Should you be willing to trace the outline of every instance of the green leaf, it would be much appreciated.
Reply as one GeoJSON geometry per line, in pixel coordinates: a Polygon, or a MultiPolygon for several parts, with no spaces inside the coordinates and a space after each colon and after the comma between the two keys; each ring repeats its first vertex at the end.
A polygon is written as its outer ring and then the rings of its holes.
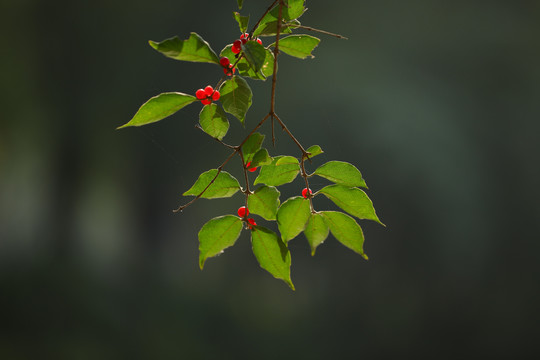
{"type": "Polygon", "coordinates": [[[352,188],[341,185],[331,185],[325,187],[319,191],[332,201],[343,210],[360,219],[366,219],[373,220],[384,226],[384,224],[380,221],[375,213],[375,210],[371,201],[365,192],[357,188],[352,188]]]}
{"type": "Polygon", "coordinates": [[[211,136],[220,140],[226,135],[229,128],[229,123],[225,113],[218,105],[214,104],[210,104],[203,107],[199,117],[199,121],[202,129],[211,136]]]}
{"type": "MultiPolygon", "coordinates": [[[[273,75],[274,57],[272,51],[265,49],[265,58],[264,62],[260,71],[255,72],[245,58],[243,57],[239,60],[236,66],[240,75],[256,80],[266,80],[266,77],[273,75]]],[[[231,49],[233,45],[229,44],[221,51],[220,56],[229,58],[233,64],[235,60],[235,55],[231,49]]]]}
{"type": "Polygon", "coordinates": [[[227,80],[221,85],[220,90],[221,97],[220,100],[223,106],[224,110],[239,119],[242,124],[244,124],[245,115],[252,103],[252,93],[251,89],[247,83],[243,78],[234,75],[231,79],[227,80]]]}
{"type": "MultiPolygon", "coordinates": [[[[275,35],[277,31],[277,21],[279,13],[279,6],[275,6],[270,12],[266,14],[260,22],[258,27],[254,32],[254,36],[265,35],[275,35]]],[[[289,21],[294,20],[302,16],[305,11],[304,0],[289,0],[285,1],[285,5],[282,10],[282,20],[286,22],[289,21]]],[[[292,31],[284,24],[282,26],[281,33],[289,33],[292,31]]]]}
{"type": "Polygon", "coordinates": [[[245,163],[250,162],[256,152],[261,148],[262,143],[264,140],[265,136],[257,132],[256,132],[251,135],[250,136],[242,146],[242,151],[245,163]]]}
{"type": "Polygon", "coordinates": [[[236,193],[240,188],[238,180],[228,173],[222,170],[219,174],[217,169],[212,169],[200,175],[198,179],[192,187],[183,194],[185,196],[191,195],[196,197],[204,191],[204,192],[200,197],[209,199],[230,197],[236,193]],[[213,179],[215,179],[211,185],[209,186],[213,179]],[[208,186],[205,192],[204,190],[208,186]]]}
{"type": "Polygon", "coordinates": [[[221,254],[224,249],[234,245],[240,234],[242,229],[242,219],[232,215],[227,215],[212,219],[205,224],[198,233],[200,254],[199,259],[200,268],[202,269],[207,258],[221,254]]]}
{"type": "Polygon", "coordinates": [[[280,202],[279,197],[280,193],[275,187],[267,186],[263,186],[258,188],[255,192],[248,197],[248,208],[251,213],[256,214],[261,216],[267,220],[276,220],[276,215],[280,202]]]}
{"type": "Polygon", "coordinates": [[[300,170],[298,159],[290,156],[276,156],[271,164],[262,166],[259,176],[255,179],[254,183],[255,185],[261,183],[273,186],[279,186],[294,181],[300,170]]]}
{"type": "MultiPolygon", "coordinates": [[[[309,56],[314,57],[311,53],[314,49],[319,43],[320,39],[312,36],[306,35],[290,35],[279,40],[279,50],[289,55],[302,59],[304,59],[309,56]]],[[[275,42],[274,44],[271,46],[275,46],[275,42]]]]}
{"type": "Polygon", "coordinates": [[[152,47],[166,56],[178,60],[197,62],[215,63],[219,65],[219,59],[208,43],[196,33],[192,32],[187,40],[181,40],[176,36],[160,42],[149,41],[149,43],[152,47]]]}
{"type": "Polygon", "coordinates": [[[140,126],[145,125],[159,121],[173,114],[184,107],[198,100],[193,96],[177,92],[170,92],[168,93],[163,93],[151,98],[147,102],[142,105],[132,119],[127,123],[117,128],[119,129],[131,126],[140,126]]]}
{"type": "Polygon", "coordinates": [[[237,12],[233,12],[233,16],[237,22],[241,33],[245,33],[247,30],[248,25],[249,21],[249,16],[242,16],[237,12]]]}
{"type": "Polygon", "coordinates": [[[242,9],[243,3],[244,0],[237,0],[238,5],[239,9],[242,9]]]}
{"type": "Polygon", "coordinates": [[[304,233],[310,245],[311,249],[311,256],[315,255],[316,248],[325,241],[328,236],[329,232],[329,228],[324,219],[323,215],[319,213],[311,214],[311,215],[305,228],[304,233]]]}
{"type": "Polygon", "coordinates": [[[291,280],[290,275],[291,258],[290,253],[285,243],[272,231],[266,228],[259,226],[254,226],[251,232],[252,236],[252,246],[253,252],[261,267],[266,270],[276,278],[283,280],[294,291],[294,286],[291,280]]]}
{"type": "Polygon", "coordinates": [[[267,51],[262,45],[255,41],[250,40],[241,46],[245,57],[253,71],[257,73],[261,70],[265,62],[267,51]]]}
{"type": "Polygon", "coordinates": [[[265,60],[261,69],[262,73],[265,77],[268,77],[273,75],[274,67],[274,56],[273,52],[268,49],[266,49],[265,60]]]}
{"type": "Polygon", "coordinates": [[[261,149],[256,152],[251,161],[251,167],[257,167],[259,166],[271,164],[273,160],[269,155],[267,150],[265,149],[261,149]]]}
{"type": "Polygon", "coordinates": [[[367,188],[367,186],[361,175],[360,171],[353,165],[349,163],[340,161],[331,161],[322,165],[315,170],[314,174],[327,179],[335,183],[346,186],[353,187],[362,187],[367,188]]]}
{"type": "Polygon", "coordinates": [[[367,260],[368,258],[363,250],[364,236],[361,228],[353,218],[344,213],[332,211],[323,211],[321,213],[330,230],[335,238],[344,245],[359,254],[367,260]]]}
{"type": "Polygon", "coordinates": [[[324,152],[319,145],[314,145],[310,147],[306,150],[309,154],[310,152],[309,158],[313,158],[315,156],[323,153],[324,152]]]}
{"type": "Polygon", "coordinates": [[[293,197],[284,202],[279,208],[276,216],[279,230],[282,238],[286,243],[295,237],[304,230],[305,226],[311,215],[309,200],[302,197],[293,197]]]}

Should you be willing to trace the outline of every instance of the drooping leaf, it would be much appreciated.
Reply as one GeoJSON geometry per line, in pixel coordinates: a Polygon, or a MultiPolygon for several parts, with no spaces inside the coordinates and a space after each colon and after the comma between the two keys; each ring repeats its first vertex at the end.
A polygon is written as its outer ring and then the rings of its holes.
{"type": "Polygon", "coordinates": [[[257,73],[261,70],[264,64],[266,59],[267,51],[262,45],[255,41],[250,40],[241,46],[245,57],[253,71],[257,73]]]}
{"type": "Polygon", "coordinates": [[[219,65],[219,59],[208,43],[196,33],[192,32],[187,40],[181,40],[176,36],[160,42],[149,41],[149,43],[152,47],[166,56],[178,60],[197,62],[215,63],[219,65]]]}
{"type": "Polygon", "coordinates": [[[249,16],[242,16],[237,12],[233,12],[233,16],[237,22],[241,33],[245,33],[247,29],[249,21],[249,16]]]}
{"type": "Polygon", "coordinates": [[[247,83],[243,78],[234,75],[232,78],[223,82],[219,90],[221,95],[220,100],[223,106],[224,110],[239,119],[242,124],[244,124],[245,115],[252,103],[252,93],[251,89],[247,83]]]}
{"type": "Polygon", "coordinates": [[[204,106],[199,116],[199,120],[201,127],[205,132],[211,136],[220,140],[226,135],[229,128],[229,123],[225,113],[218,105],[214,104],[211,104],[204,106]]]}
{"type": "Polygon", "coordinates": [[[240,190],[240,185],[237,179],[230,174],[222,170],[219,174],[217,169],[212,169],[201,174],[193,186],[182,195],[186,196],[190,195],[197,196],[208,186],[205,192],[200,197],[209,199],[230,197],[240,190]],[[214,180],[212,184],[212,180],[214,180]]]}
{"type": "MultiPolygon", "coordinates": [[[[254,32],[254,36],[265,35],[275,35],[277,30],[277,21],[279,13],[279,6],[275,6],[269,13],[265,15],[254,32]]],[[[282,20],[286,22],[299,18],[305,11],[304,0],[289,0],[285,1],[285,5],[282,10],[282,20]]],[[[291,31],[286,25],[282,25],[281,33],[290,33],[291,31]]]]}
{"type": "Polygon", "coordinates": [[[279,40],[279,50],[289,55],[302,59],[304,59],[309,56],[313,57],[312,52],[319,43],[321,39],[308,35],[290,35],[279,40]]]}
{"type": "Polygon", "coordinates": [[[279,230],[282,238],[286,243],[295,237],[304,230],[305,226],[311,215],[309,200],[302,197],[292,197],[283,203],[279,208],[276,216],[279,230]]]}
{"type": "Polygon", "coordinates": [[[271,164],[262,166],[259,176],[255,179],[254,183],[255,185],[261,183],[272,186],[278,186],[294,181],[300,170],[298,159],[290,156],[276,156],[271,164]]]}
{"type": "Polygon", "coordinates": [[[283,280],[294,291],[294,286],[291,280],[290,275],[291,258],[290,253],[285,243],[272,231],[264,227],[258,226],[254,226],[251,232],[252,236],[252,246],[253,252],[261,267],[266,270],[276,278],[283,280]]]}
{"type": "Polygon", "coordinates": [[[202,227],[198,234],[199,242],[199,252],[200,250],[199,263],[201,269],[202,269],[207,258],[215,256],[223,252],[224,249],[234,245],[240,234],[242,229],[242,219],[232,215],[227,215],[212,219],[205,224],[202,227]]]}
{"type": "Polygon", "coordinates": [[[312,158],[317,155],[321,154],[324,152],[319,145],[314,145],[305,150],[311,155],[308,157],[312,158]]]}
{"type": "Polygon", "coordinates": [[[259,149],[252,158],[250,167],[259,167],[259,166],[271,164],[273,160],[269,155],[267,150],[265,149],[259,149]]]}
{"type": "Polygon", "coordinates": [[[315,170],[314,174],[320,176],[329,180],[337,184],[352,187],[361,187],[368,188],[359,170],[353,165],[349,163],[340,161],[331,161],[322,165],[315,170]]]}
{"type": "Polygon", "coordinates": [[[242,146],[242,150],[244,158],[245,163],[250,162],[256,152],[260,149],[265,137],[265,136],[257,132],[255,132],[250,136],[242,146]]]}
{"type": "Polygon", "coordinates": [[[353,188],[341,185],[330,185],[318,190],[343,210],[360,219],[366,219],[373,220],[384,226],[384,225],[378,218],[375,212],[372,202],[364,191],[357,188],[353,188]]]}
{"type": "Polygon", "coordinates": [[[177,92],[170,92],[168,93],[163,93],[151,98],[147,102],[142,105],[132,119],[127,123],[117,128],[118,129],[131,126],[141,126],[159,121],[173,114],[184,107],[198,100],[194,96],[177,92]]]}
{"type": "Polygon", "coordinates": [[[344,245],[359,254],[367,260],[368,258],[363,249],[364,238],[362,229],[354,219],[348,215],[340,212],[330,211],[323,211],[321,213],[330,230],[335,238],[344,245]]]}
{"type": "Polygon", "coordinates": [[[275,187],[267,186],[263,186],[258,188],[255,192],[248,197],[248,208],[252,214],[256,214],[261,216],[267,220],[275,220],[277,211],[280,203],[279,197],[280,193],[275,187]]]}
{"type": "Polygon", "coordinates": [[[311,249],[311,256],[315,255],[316,248],[325,241],[328,236],[329,232],[329,228],[324,219],[323,215],[320,212],[315,214],[311,214],[306,226],[304,230],[304,233],[310,245],[311,249]]]}

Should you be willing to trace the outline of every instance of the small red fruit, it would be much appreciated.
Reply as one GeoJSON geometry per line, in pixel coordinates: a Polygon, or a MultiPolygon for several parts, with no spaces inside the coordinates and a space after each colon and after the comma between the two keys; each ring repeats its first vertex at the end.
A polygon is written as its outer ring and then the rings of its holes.
{"type": "Polygon", "coordinates": [[[221,59],[220,57],[220,64],[224,67],[228,68],[230,64],[230,60],[226,57],[222,57],[221,59]]]}
{"type": "Polygon", "coordinates": [[[255,172],[257,169],[257,167],[250,167],[251,163],[252,162],[248,162],[246,165],[247,170],[250,172],[255,172]]]}
{"type": "MultiPolygon", "coordinates": [[[[302,191],[302,196],[307,199],[307,197],[308,189],[306,188],[305,187],[302,191]]],[[[312,193],[311,189],[309,189],[309,194],[311,195],[312,193]]]]}
{"type": "Polygon", "coordinates": [[[243,206],[239,208],[237,212],[239,217],[243,217],[242,218],[248,215],[249,215],[249,210],[244,206],[243,206]]]}
{"type": "Polygon", "coordinates": [[[262,44],[262,40],[258,38],[256,40],[261,46],[262,44]]]}
{"type": "Polygon", "coordinates": [[[196,98],[200,100],[204,99],[206,98],[206,94],[204,90],[202,89],[198,89],[196,92],[196,98]]]}
{"type": "Polygon", "coordinates": [[[246,39],[248,38],[241,38],[241,42],[242,44],[246,44],[248,40],[246,39]]]}
{"type": "Polygon", "coordinates": [[[252,226],[256,226],[257,225],[253,218],[248,218],[248,221],[250,225],[249,227],[251,230],[252,226]]]}
{"type": "Polygon", "coordinates": [[[212,86],[208,85],[204,90],[204,92],[205,92],[207,96],[211,96],[213,94],[214,90],[212,86]]]}
{"type": "Polygon", "coordinates": [[[212,100],[215,101],[219,100],[220,96],[219,90],[218,92],[216,89],[212,95],[212,100]]]}
{"type": "Polygon", "coordinates": [[[209,99],[205,99],[201,100],[201,102],[203,105],[207,105],[211,104],[212,101],[209,99]]]}

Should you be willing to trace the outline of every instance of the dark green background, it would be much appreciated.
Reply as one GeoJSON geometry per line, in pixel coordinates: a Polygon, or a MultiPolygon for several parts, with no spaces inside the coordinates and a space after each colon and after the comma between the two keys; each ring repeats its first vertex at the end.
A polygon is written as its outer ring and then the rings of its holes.
{"type": "MultiPolygon", "coordinates": [[[[198,269],[197,231],[211,217],[233,212],[244,202],[239,194],[231,199],[199,201],[180,215],[171,212],[200,173],[218,165],[230,152],[194,128],[201,105],[196,103],[160,123],[117,131],[147,99],[163,91],[192,92],[216,81],[222,71],[215,65],[177,62],[154,52],[146,42],[197,32],[218,51],[240,35],[230,13],[236,9],[236,1],[65,1],[5,0],[1,1],[0,51],[0,359],[223,359],[478,358],[510,358],[526,353],[539,353],[536,330],[539,322],[539,235],[540,3],[536,1],[308,1],[303,23],[349,36],[348,41],[323,36],[313,61],[281,57],[276,110],[304,145],[320,144],[326,153],[316,158],[311,169],[330,159],[352,162],[362,171],[379,215],[388,228],[363,220],[368,262],[330,238],[312,258],[303,235],[291,242],[293,291],[261,269],[251,253],[247,232],[221,257],[209,260],[203,272],[198,269]]],[[[252,83],[255,95],[246,123],[250,129],[269,109],[269,83],[252,83]]],[[[286,135],[278,131],[277,154],[297,151],[286,135]]],[[[256,17],[266,7],[266,1],[246,0],[246,11],[256,17]]],[[[231,117],[231,143],[247,134],[231,117]]],[[[284,196],[298,195],[303,187],[300,181],[282,188],[284,196]]],[[[239,175],[237,161],[229,170],[239,175]]],[[[313,181],[314,190],[326,183],[313,181]]]]}

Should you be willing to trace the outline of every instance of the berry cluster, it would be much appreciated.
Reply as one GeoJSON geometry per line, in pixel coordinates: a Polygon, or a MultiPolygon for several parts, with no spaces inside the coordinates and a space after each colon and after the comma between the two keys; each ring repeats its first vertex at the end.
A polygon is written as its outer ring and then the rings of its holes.
{"type": "MultiPolygon", "coordinates": [[[[249,34],[245,33],[243,34],[242,34],[238,40],[234,41],[232,46],[231,51],[235,54],[237,54],[241,52],[242,48],[241,48],[243,44],[245,44],[249,39],[249,34]]],[[[260,44],[262,45],[262,41],[258,38],[254,39],[260,44]]]]}
{"type": "Polygon", "coordinates": [[[214,90],[212,86],[208,85],[205,89],[198,89],[195,94],[197,99],[201,100],[202,105],[207,105],[211,103],[212,101],[216,101],[220,99],[220,95],[219,91],[215,90],[214,90]]]}
{"type": "Polygon", "coordinates": [[[224,73],[229,76],[232,76],[236,70],[230,62],[230,60],[226,57],[221,57],[220,59],[220,63],[223,68],[224,73]]]}
{"type": "MultiPolygon", "coordinates": [[[[248,216],[249,214],[249,210],[244,206],[243,206],[239,208],[237,212],[239,216],[239,217],[244,218],[248,216]]],[[[248,218],[247,220],[249,229],[252,229],[252,227],[257,225],[253,218],[248,218]]]]}

